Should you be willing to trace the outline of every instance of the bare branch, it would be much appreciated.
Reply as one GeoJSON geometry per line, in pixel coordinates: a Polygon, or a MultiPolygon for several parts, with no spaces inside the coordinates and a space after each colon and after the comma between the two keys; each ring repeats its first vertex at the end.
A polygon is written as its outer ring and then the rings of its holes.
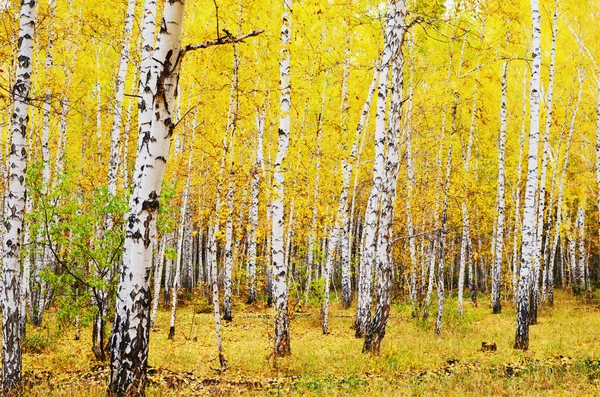
{"type": "Polygon", "coordinates": [[[186,52],[194,50],[206,48],[212,46],[230,44],[242,42],[246,39],[250,37],[258,36],[264,32],[264,30],[257,30],[250,32],[236,37],[230,34],[226,34],[225,36],[213,40],[198,44],[188,45],[184,48],[182,52],[186,52]]]}

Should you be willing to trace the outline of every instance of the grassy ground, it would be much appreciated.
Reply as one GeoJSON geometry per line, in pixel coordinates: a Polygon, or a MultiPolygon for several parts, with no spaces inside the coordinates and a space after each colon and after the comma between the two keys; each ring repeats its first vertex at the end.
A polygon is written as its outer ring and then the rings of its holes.
{"type": "MultiPolygon", "coordinates": [[[[343,311],[336,302],[331,306],[330,335],[322,335],[317,307],[305,307],[293,317],[291,324],[291,356],[274,362],[272,356],[272,309],[260,304],[249,307],[239,302],[234,309],[234,321],[223,326],[224,351],[230,367],[222,374],[217,367],[213,317],[203,299],[179,308],[175,340],[167,340],[169,312],[163,309],[156,320],[160,330],[151,333],[149,396],[192,395],[287,395],[432,396],[600,395],[600,309],[593,304],[578,302],[569,295],[557,292],[555,308],[543,308],[540,314],[539,323],[531,328],[530,351],[513,351],[515,310],[505,301],[502,315],[491,315],[487,297],[481,296],[478,309],[467,303],[462,319],[456,315],[456,298],[451,296],[446,307],[442,336],[434,336],[432,322],[423,323],[411,319],[409,308],[404,305],[394,305],[380,357],[361,354],[362,340],[355,339],[351,328],[355,308],[343,311]],[[497,352],[480,352],[483,341],[497,343],[497,352]]],[[[89,328],[82,331],[82,341],[73,341],[73,328],[63,328],[59,334],[50,314],[48,325],[42,329],[29,328],[23,366],[27,382],[25,395],[84,396],[105,394],[107,367],[92,359],[89,328]]]]}

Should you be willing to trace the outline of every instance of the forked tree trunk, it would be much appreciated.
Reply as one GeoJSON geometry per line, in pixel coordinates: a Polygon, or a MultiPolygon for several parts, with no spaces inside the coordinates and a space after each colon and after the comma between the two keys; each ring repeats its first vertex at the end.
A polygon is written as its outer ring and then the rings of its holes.
{"type": "MultiPolygon", "coordinates": [[[[366,208],[363,233],[363,240],[361,253],[358,292],[358,303],[355,324],[355,336],[360,339],[366,335],[370,321],[372,298],[371,293],[373,272],[376,258],[377,240],[377,229],[385,169],[385,146],[386,132],[385,123],[388,77],[392,47],[386,43],[382,57],[381,70],[379,78],[375,134],[375,158],[373,168],[373,184],[366,208]]],[[[390,28],[386,27],[386,34],[390,28]]]]}
{"type": "Polygon", "coordinates": [[[393,229],[394,209],[399,168],[399,145],[400,137],[403,87],[404,59],[402,51],[406,30],[405,20],[406,16],[406,0],[399,0],[388,5],[389,11],[387,23],[389,27],[386,36],[386,45],[390,47],[390,58],[382,60],[390,65],[392,72],[391,85],[391,98],[388,118],[389,122],[387,137],[387,152],[385,170],[385,181],[383,185],[383,193],[379,226],[377,254],[376,260],[377,266],[378,291],[376,308],[363,345],[363,352],[369,352],[373,354],[379,354],[382,341],[385,335],[391,304],[391,288],[393,267],[391,242],[393,229]]]}

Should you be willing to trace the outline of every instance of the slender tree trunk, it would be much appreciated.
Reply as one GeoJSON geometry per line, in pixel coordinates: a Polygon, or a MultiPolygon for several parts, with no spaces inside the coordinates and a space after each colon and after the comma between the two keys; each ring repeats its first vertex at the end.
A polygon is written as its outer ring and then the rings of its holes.
{"type": "Polygon", "coordinates": [[[543,149],[542,166],[540,178],[540,183],[538,199],[537,221],[536,244],[534,255],[534,268],[532,280],[531,298],[530,305],[530,324],[537,324],[537,318],[538,306],[540,298],[539,286],[540,270],[545,265],[542,263],[543,259],[542,243],[544,227],[545,211],[546,177],[549,158],[550,147],[549,140],[552,121],[553,87],[555,70],[556,48],[556,41],[558,21],[558,9],[555,7],[552,37],[552,42],[550,70],[546,104],[547,108],[546,117],[546,124],[543,139],[543,149]]]}
{"type": "MultiPolygon", "coordinates": [[[[577,213],[575,228],[574,238],[576,238],[577,250],[577,256],[576,260],[572,265],[575,271],[576,276],[574,280],[574,293],[577,295],[582,295],[585,291],[585,262],[586,258],[585,243],[585,207],[580,206],[577,213]]],[[[584,205],[585,200],[583,202],[584,205]]]]}
{"type": "Polygon", "coordinates": [[[239,104],[237,99],[238,81],[239,57],[237,48],[234,44],[234,62],[232,76],[230,104],[227,129],[230,139],[229,145],[230,149],[227,153],[229,159],[228,163],[230,168],[229,175],[229,186],[226,197],[227,205],[227,217],[225,227],[225,258],[223,320],[228,321],[232,321],[232,284],[233,254],[232,250],[233,232],[233,223],[234,203],[233,198],[235,187],[234,179],[235,175],[234,166],[233,139],[236,130],[239,104]]]}
{"type": "Polygon", "coordinates": [[[150,323],[150,327],[154,327],[156,318],[158,308],[159,300],[160,289],[162,281],[162,276],[164,264],[166,244],[167,244],[166,235],[163,235],[160,242],[158,253],[155,264],[154,279],[154,288],[152,304],[151,318],[150,323]]]}
{"type": "Polygon", "coordinates": [[[521,190],[521,184],[522,164],[525,135],[527,107],[527,79],[526,75],[527,69],[525,69],[523,81],[523,105],[521,130],[519,138],[519,155],[517,161],[517,173],[515,185],[514,201],[515,201],[513,233],[512,273],[513,299],[514,304],[517,305],[518,287],[517,275],[519,271],[519,264],[520,260],[519,255],[519,247],[518,243],[519,235],[519,231],[521,226],[521,212],[520,208],[521,190]]]}
{"type": "Polygon", "coordinates": [[[292,0],[284,0],[283,5],[281,36],[280,85],[281,92],[280,97],[280,120],[278,136],[278,147],[276,159],[274,165],[274,179],[273,184],[274,198],[272,204],[272,210],[273,224],[272,228],[273,280],[274,310],[274,357],[281,357],[291,354],[289,329],[288,300],[283,238],[284,230],[284,191],[285,169],[284,163],[287,154],[290,135],[290,114],[291,106],[290,71],[290,46],[292,15],[292,0]]]}
{"type": "Polygon", "coordinates": [[[450,177],[452,157],[452,147],[450,143],[448,153],[448,159],[446,171],[446,177],[444,189],[444,197],[441,224],[441,228],[439,231],[439,246],[438,244],[439,255],[438,262],[439,260],[437,287],[438,297],[438,311],[436,319],[436,326],[435,331],[436,335],[440,335],[441,331],[444,305],[445,301],[444,290],[444,273],[443,271],[444,265],[446,237],[447,231],[447,220],[448,198],[450,183],[450,177]]]}
{"type": "Polygon", "coordinates": [[[216,340],[218,351],[218,355],[221,367],[227,367],[227,362],[225,358],[224,359],[221,331],[221,324],[219,304],[218,287],[217,255],[217,246],[216,233],[218,233],[218,213],[215,217],[215,222],[216,228],[209,232],[208,237],[208,246],[210,269],[210,277],[212,288],[212,299],[215,322],[216,340]]]}
{"type": "Polygon", "coordinates": [[[538,0],[531,0],[532,18],[532,45],[533,49],[532,56],[531,92],[530,101],[530,124],[529,147],[527,181],[525,195],[522,238],[522,254],[518,292],[515,349],[527,350],[529,346],[529,313],[532,264],[534,260],[536,241],[536,208],[535,197],[537,189],[538,167],[539,110],[540,82],[541,54],[541,27],[538,0]]]}
{"type": "Polygon", "coordinates": [[[257,134],[256,157],[255,164],[251,171],[252,175],[251,204],[249,211],[249,225],[248,248],[248,298],[247,303],[250,304],[257,300],[256,262],[257,260],[257,235],[259,211],[259,200],[261,173],[263,166],[263,141],[266,112],[265,107],[257,113],[257,134]]]}
{"type": "MultiPolygon", "coordinates": [[[[111,133],[111,139],[109,165],[108,172],[108,190],[111,195],[116,195],[117,189],[117,177],[119,164],[124,160],[119,158],[120,150],[122,115],[122,103],[124,98],[125,84],[129,59],[129,42],[131,38],[133,26],[136,0],[128,0],[123,37],[123,44],[121,51],[118,72],[116,79],[116,91],[113,112],[113,121],[111,133]]],[[[107,228],[112,228],[113,219],[108,219],[107,228]]]]}
{"type": "Polygon", "coordinates": [[[508,61],[504,61],[502,79],[502,93],[500,123],[500,132],[498,158],[498,187],[497,198],[498,200],[496,238],[494,260],[492,267],[492,310],[495,315],[501,313],[501,296],[500,298],[502,273],[504,234],[505,210],[505,173],[504,156],[506,140],[507,116],[507,96],[508,74],[508,61]]]}
{"type": "Polygon", "coordinates": [[[188,164],[187,175],[188,175],[182,197],[182,204],[180,210],[180,222],[178,230],[177,252],[177,256],[175,264],[175,275],[173,284],[171,290],[171,315],[168,339],[173,339],[175,332],[175,325],[177,305],[178,293],[181,286],[181,270],[183,258],[183,249],[186,220],[187,207],[189,191],[191,168],[191,162],[193,155],[193,146],[191,146],[188,164]]]}

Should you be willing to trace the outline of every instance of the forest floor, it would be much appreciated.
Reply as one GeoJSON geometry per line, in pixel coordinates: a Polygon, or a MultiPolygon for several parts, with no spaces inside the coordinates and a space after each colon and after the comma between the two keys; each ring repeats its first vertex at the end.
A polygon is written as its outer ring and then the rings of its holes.
{"type": "MultiPolygon", "coordinates": [[[[234,306],[234,321],[223,325],[223,341],[228,369],[222,373],[218,367],[213,314],[204,297],[188,302],[178,309],[175,340],[167,340],[170,311],[164,308],[159,312],[156,329],[151,333],[148,396],[241,395],[415,396],[518,396],[551,395],[600,396],[600,307],[594,302],[583,302],[557,290],[555,307],[541,309],[538,324],[530,328],[530,351],[514,351],[515,311],[510,302],[504,302],[502,315],[492,315],[489,306],[489,296],[480,296],[478,308],[466,301],[463,317],[458,316],[455,295],[447,300],[441,337],[433,334],[437,301],[432,300],[432,313],[428,322],[412,320],[409,306],[400,304],[393,306],[380,356],[376,357],[362,353],[362,340],[355,339],[352,327],[355,309],[344,310],[335,301],[330,307],[330,335],[321,334],[319,307],[310,305],[296,310],[291,319],[291,356],[274,361],[272,355],[272,309],[261,303],[247,306],[240,301],[234,306]],[[497,352],[481,352],[481,342],[497,343],[497,352]]],[[[26,396],[105,396],[108,373],[107,364],[95,361],[91,348],[91,327],[82,329],[81,340],[74,341],[74,328],[70,325],[58,326],[54,313],[47,313],[45,326],[36,329],[28,325],[23,362],[26,396]]]]}

